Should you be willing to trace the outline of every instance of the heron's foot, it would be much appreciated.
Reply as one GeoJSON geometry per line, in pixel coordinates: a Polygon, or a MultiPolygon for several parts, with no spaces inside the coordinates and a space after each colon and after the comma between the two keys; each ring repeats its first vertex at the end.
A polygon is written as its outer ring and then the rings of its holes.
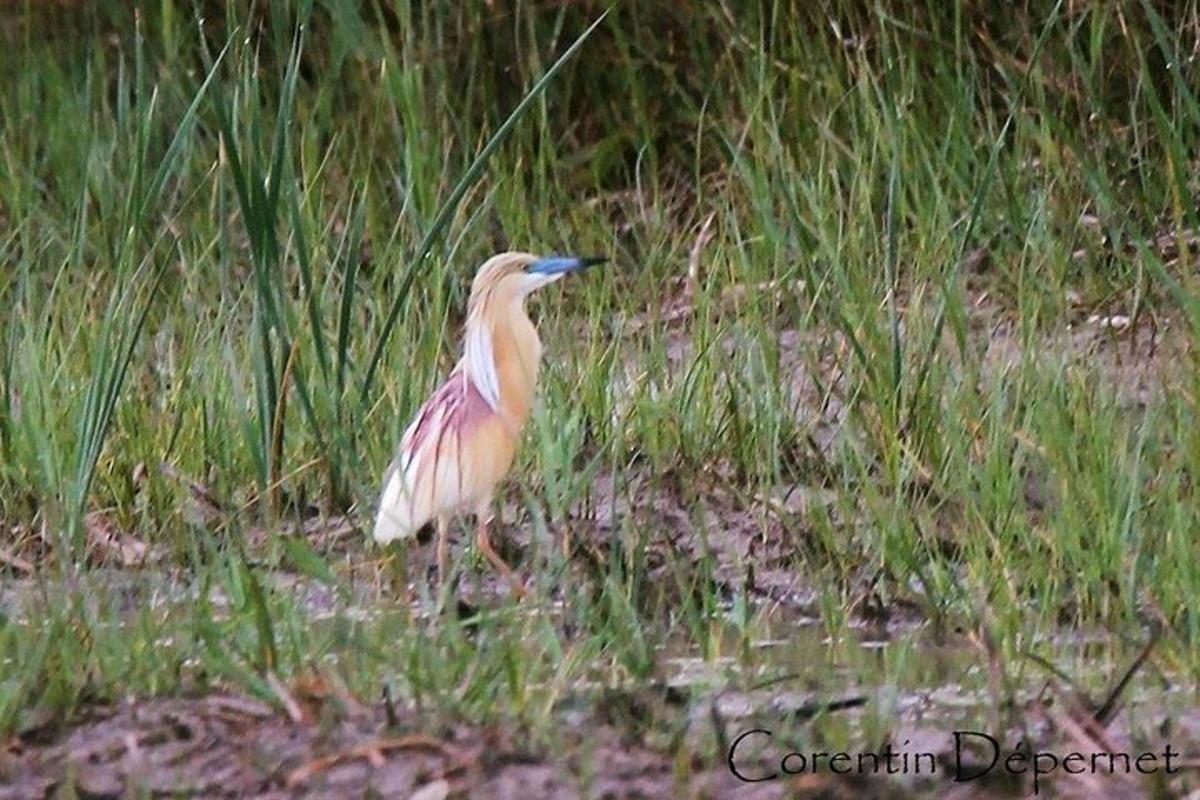
{"type": "Polygon", "coordinates": [[[486,524],[480,523],[477,530],[477,545],[486,558],[510,585],[514,595],[519,600],[524,599],[528,593],[525,585],[521,578],[497,552],[491,543],[486,524]]]}

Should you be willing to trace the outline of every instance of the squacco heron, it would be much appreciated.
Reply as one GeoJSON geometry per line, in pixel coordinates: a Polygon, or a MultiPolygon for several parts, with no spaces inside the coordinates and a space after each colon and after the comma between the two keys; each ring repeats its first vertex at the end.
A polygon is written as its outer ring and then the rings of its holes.
{"type": "Polygon", "coordinates": [[[448,528],[452,517],[474,513],[478,549],[512,584],[516,595],[523,595],[524,587],[493,547],[488,532],[495,491],[508,472],[534,401],[542,344],[525,309],[525,300],[532,292],[605,259],[572,257],[539,257],[518,251],[494,255],[481,266],[473,281],[465,327],[463,355],[448,378],[421,407],[401,438],[399,451],[386,471],[373,533],[374,540],[383,543],[411,537],[431,520],[436,522],[438,581],[443,586],[448,566],[448,528]]]}

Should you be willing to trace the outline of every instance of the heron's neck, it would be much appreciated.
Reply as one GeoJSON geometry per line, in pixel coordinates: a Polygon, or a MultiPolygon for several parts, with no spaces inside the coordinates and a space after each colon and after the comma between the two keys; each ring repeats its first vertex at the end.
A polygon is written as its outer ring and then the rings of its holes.
{"type": "Polygon", "coordinates": [[[517,430],[527,421],[532,408],[541,353],[540,339],[521,302],[515,299],[507,308],[499,309],[500,313],[486,315],[474,321],[477,326],[467,332],[467,365],[477,385],[494,379],[497,397],[496,410],[517,430]]]}
{"type": "Polygon", "coordinates": [[[497,324],[494,334],[494,347],[497,370],[500,381],[500,398],[502,410],[508,418],[522,426],[530,413],[535,393],[541,352],[541,344],[537,333],[522,305],[518,304],[511,314],[507,315],[497,324]]]}

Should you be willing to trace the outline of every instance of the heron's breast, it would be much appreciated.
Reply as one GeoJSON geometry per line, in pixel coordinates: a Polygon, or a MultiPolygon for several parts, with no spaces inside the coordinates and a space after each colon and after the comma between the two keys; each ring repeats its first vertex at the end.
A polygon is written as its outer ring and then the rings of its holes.
{"type": "Polygon", "coordinates": [[[490,418],[466,431],[461,441],[464,469],[468,494],[490,493],[493,487],[501,481],[510,469],[515,453],[517,440],[503,420],[494,413],[490,418]]]}

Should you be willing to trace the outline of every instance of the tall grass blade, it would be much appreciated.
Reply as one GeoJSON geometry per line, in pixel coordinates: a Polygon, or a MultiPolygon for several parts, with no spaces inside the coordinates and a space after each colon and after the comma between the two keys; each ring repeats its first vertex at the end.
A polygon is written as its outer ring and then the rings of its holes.
{"type": "Polygon", "coordinates": [[[605,10],[573,43],[555,62],[525,95],[469,166],[442,205],[418,247],[415,255],[390,304],[384,323],[369,360],[360,393],[360,404],[364,405],[368,403],[375,376],[389,339],[416,275],[468,190],[481,175],[489,159],[562,68],[575,54],[609,14],[609,10],[605,10]]]}

